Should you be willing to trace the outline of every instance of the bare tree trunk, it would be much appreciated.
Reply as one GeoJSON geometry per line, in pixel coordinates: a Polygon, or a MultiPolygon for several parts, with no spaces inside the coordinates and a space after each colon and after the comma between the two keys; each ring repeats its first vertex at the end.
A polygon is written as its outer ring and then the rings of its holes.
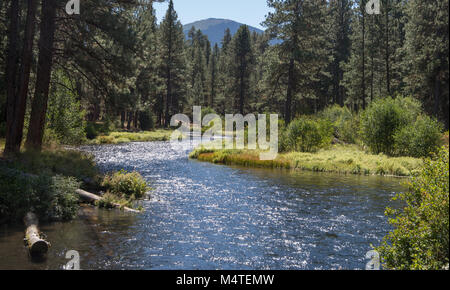
{"type": "Polygon", "coordinates": [[[121,112],[121,128],[124,129],[125,129],[125,125],[126,113],[123,109],[121,112]]]}
{"type": "Polygon", "coordinates": [[[39,55],[35,93],[32,104],[32,108],[26,146],[28,149],[41,150],[42,146],[42,141],[44,132],[48,98],[51,75],[52,68],[54,37],[55,32],[56,8],[56,0],[42,0],[42,16],[40,30],[39,55]]]}
{"type": "Polygon", "coordinates": [[[131,124],[133,119],[133,115],[132,111],[129,111],[127,115],[127,129],[128,131],[131,130],[131,124]]]}
{"type": "Polygon", "coordinates": [[[286,125],[290,123],[292,111],[291,110],[294,81],[294,60],[295,59],[291,58],[289,68],[289,75],[287,91],[287,95],[285,105],[285,119],[286,125]]]}
{"type": "Polygon", "coordinates": [[[440,111],[439,109],[441,104],[440,97],[440,81],[439,76],[437,76],[435,77],[434,90],[434,107],[433,112],[435,116],[439,121],[440,119],[440,111]]]}
{"type": "Polygon", "coordinates": [[[137,109],[134,114],[134,126],[137,131],[139,129],[138,122],[139,111],[137,109]]]}
{"type": "Polygon", "coordinates": [[[13,153],[17,150],[14,145],[14,138],[11,137],[11,132],[15,116],[15,98],[17,78],[18,62],[18,36],[19,14],[19,1],[12,1],[9,12],[9,17],[10,21],[9,25],[8,44],[8,59],[6,67],[6,82],[7,86],[6,90],[7,96],[7,126],[5,150],[4,149],[5,154],[13,153]]]}
{"type": "Polygon", "coordinates": [[[365,72],[365,33],[366,35],[365,26],[365,13],[364,9],[363,4],[361,4],[362,14],[362,85],[362,109],[364,110],[366,107],[366,82],[365,77],[366,79],[365,72]]]}
{"type": "Polygon", "coordinates": [[[389,1],[386,1],[386,32],[385,30],[386,38],[385,56],[386,66],[386,80],[387,92],[389,96],[391,92],[390,85],[390,66],[389,47],[389,1]]]}

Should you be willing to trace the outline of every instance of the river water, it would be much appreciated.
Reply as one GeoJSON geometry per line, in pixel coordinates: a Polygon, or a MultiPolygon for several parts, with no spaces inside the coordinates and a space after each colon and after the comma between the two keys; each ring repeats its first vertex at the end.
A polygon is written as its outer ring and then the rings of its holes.
{"type": "Polygon", "coordinates": [[[80,211],[80,217],[72,222],[40,225],[52,245],[46,259],[42,261],[31,261],[22,242],[24,229],[22,225],[0,227],[0,269],[60,269],[69,261],[65,257],[66,251],[73,250],[79,251],[81,269],[222,269],[226,270],[249,269],[364,269],[367,262],[364,255],[390,230],[384,212],[385,208],[392,205],[391,198],[398,192],[403,191],[402,180],[394,178],[328,174],[265,169],[254,169],[216,165],[189,160],[185,151],[172,151],[168,142],[155,142],[105,146],[87,146],[80,149],[93,153],[100,167],[106,171],[125,169],[139,171],[150,183],[153,189],[150,199],[142,202],[145,213],[136,215],[113,210],[99,210],[92,207],[83,207],[80,211]]]}

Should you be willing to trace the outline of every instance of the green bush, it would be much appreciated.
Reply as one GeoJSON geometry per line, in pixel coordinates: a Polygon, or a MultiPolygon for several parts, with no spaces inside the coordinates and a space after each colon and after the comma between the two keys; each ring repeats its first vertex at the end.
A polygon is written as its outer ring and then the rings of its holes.
{"type": "Polygon", "coordinates": [[[29,175],[15,169],[0,164],[0,222],[17,222],[21,221],[27,212],[31,211],[37,214],[40,220],[47,221],[51,221],[70,220],[76,216],[78,209],[78,198],[74,191],[81,185],[75,179],[70,177],[56,176],[52,177],[45,175],[29,175]]]}
{"type": "Polygon", "coordinates": [[[139,119],[140,129],[144,131],[149,131],[153,129],[154,129],[154,124],[153,115],[150,110],[145,110],[147,111],[143,111],[139,112],[139,119]]]}
{"type": "Polygon", "coordinates": [[[314,152],[331,144],[333,131],[331,123],[326,120],[317,120],[306,117],[300,117],[290,123],[286,130],[282,135],[282,150],[287,151],[314,152]]]}
{"type": "Polygon", "coordinates": [[[92,155],[73,150],[61,150],[57,151],[44,151],[39,153],[37,152],[26,152],[17,156],[11,166],[18,170],[36,175],[49,175],[47,176],[62,175],[68,177],[72,176],[81,181],[89,180],[90,183],[95,182],[98,177],[99,173],[92,155]]]}
{"type": "Polygon", "coordinates": [[[425,115],[418,118],[413,124],[408,125],[397,131],[394,137],[397,155],[416,157],[418,158],[423,157],[430,157],[432,154],[437,152],[442,144],[442,133],[443,129],[441,124],[435,120],[425,115]]]}
{"type": "Polygon", "coordinates": [[[86,129],[86,138],[90,140],[92,140],[96,138],[101,135],[107,135],[112,131],[114,130],[115,125],[108,120],[105,121],[101,122],[87,122],[86,129]]]}
{"type": "Polygon", "coordinates": [[[143,177],[137,172],[133,172],[129,173],[123,170],[122,170],[113,174],[105,176],[102,186],[106,188],[107,191],[119,197],[124,197],[127,199],[138,199],[142,198],[149,189],[147,183],[143,177]]]}
{"type": "Polygon", "coordinates": [[[81,110],[81,103],[77,100],[78,96],[74,93],[75,89],[69,89],[73,86],[70,80],[63,76],[59,76],[56,72],[55,76],[58,82],[62,84],[57,86],[52,87],[51,95],[50,93],[48,105],[46,131],[50,130],[51,133],[47,132],[47,137],[44,141],[52,143],[55,141],[60,144],[73,144],[77,145],[83,143],[85,139],[86,133],[85,111],[81,110]]]}
{"type": "Polygon", "coordinates": [[[395,134],[400,130],[406,126],[413,123],[420,114],[421,110],[420,103],[415,99],[408,97],[398,97],[395,99],[389,97],[380,99],[373,101],[366,110],[362,113],[360,126],[361,136],[364,142],[371,150],[374,154],[384,153],[390,155],[394,155],[396,150],[395,141],[395,134]]]}
{"type": "Polygon", "coordinates": [[[402,211],[387,209],[386,214],[392,216],[389,222],[395,228],[383,240],[382,245],[376,249],[381,255],[384,268],[403,270],[416,270],[429,269],[440,270],[448,266],[449,262],[449,153],[448,148],[442,148],[433,160],[425,161],[422,171],[410,182],[409,191],[395,197],[406,203],[406,207],[402,211]]]}
{"type": "Polygon", "coordinates": [[[346,107],[342,107],[338,105],[334,105],[325,109],[325,110],[321,112],[319,116],[324,119],[330,121],[333,125],[334,132],[334,136],[338,139],[347,143],[356,143],[359,137],[358,135],[359,129],[359,121],[356,115],[354,116],[352,112],[346,107]]]}

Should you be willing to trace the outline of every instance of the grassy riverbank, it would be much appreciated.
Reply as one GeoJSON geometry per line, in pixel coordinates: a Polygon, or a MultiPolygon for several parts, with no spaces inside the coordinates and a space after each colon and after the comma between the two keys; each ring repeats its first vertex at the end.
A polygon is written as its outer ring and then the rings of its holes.
{"type": "Polygon", "coordinates": [[[344,174],[373,175],[389,175],[405,177],[413,175],[418,172],[423,162],[422,159],[407,157],[389,157],[383,154],[375,155],[367,153],[362,150],[356,145],[334,145],[329,148],[320,150],[316,153],[305,153],[299,152],[281,153],[274,161],[263,161],[259,160],[259,151],[255,150],[214,150],[196,149],[190,155],[191,158],[201,161],[230,165],[238,165],[252,167],[281,168],[296,170],[304,170],[318,172],[330,172],[344,174]]]}
{"type": "Polygon", "coordinates": [[[97,206],[109,208],[114,204],[129,207],[139,207],[138,201],[144,197],[146,192],[150,189],[142,176],[138,173],[121,171],[104,176],[98,168],[92,155],[74,150],[67,150],[60,148],[54,148],[50,150],[44,150],[40,152],[25,152],[7,157],[0,155],[0,224],[20,222],[27,212],[32,211],[43,221],[58,221],[71,220],[77,216],[80,200],[76,190],[81,188],[94,193],[104,192],[104,198],[97,206]]]}
{"type": "Polygon", "coordinates": [[[107,135],[103,135],[99,136],[94,139],[87,142],[89,144],[97,145],[106,144],[118,144],[134,142],[145,142],[166,141],[170,140],[170,137],[173,131],[174,130],[167,130],[159,129],[154,131],[132,132],[112,132],[107,135]]]}

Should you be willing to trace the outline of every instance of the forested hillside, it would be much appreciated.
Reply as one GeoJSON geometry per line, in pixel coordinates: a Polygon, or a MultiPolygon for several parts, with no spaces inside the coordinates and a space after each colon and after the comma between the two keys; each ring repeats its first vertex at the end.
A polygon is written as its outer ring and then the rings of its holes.
{"type": "Polygon", "coordinates": [[[218,113],[279,113],[287,124],[299,115],[317,113],[331,105],[345,106],[358,113],[375,100],[389,96],[412,96],[420,101],[427,114],[439,120],[448,128],[449,121],[448,20],[448,1],[422,1],[382,0],[381,15],[370,15],[365,12],[366,1],[335,0],[331,1],[293,1],[267,0],[273,10],[262,24],[268,29],[261,35],[242,25],[233,37],[229,30],[224,31],[220,45],[215,45],[199,30],[191,29],[186,39],[172,0],[164,19],[158,23],[151,1],[82,1],[81,15],[68,15],[65,11],[66,0],[0,1],[0,137],[6,137],[6,153],[18,152],[22,144],[31,149],[40,149],[45,141],[53,138],[65,143],[77,143],[101,123],[129,130],[168,126],[171,115],[191,112],[193,104],[208,107],[218,113]],[[281,41],[275,45],[269,44],[274,38],[281,41]]]}
{"type": "MultiPolygon", "coordinates": [[[[223,19],[210,18],[208,19],[202,20],[187,24],[183,25],[183,29],[186,37],[189,37],[189,33],[192,29],[197,30],[201,30],[202,33],[208,37],[208,39],[213,46],[217,43],[220,48],[225,29],[230,29],[231,34],[234,35],[238,30],[240,26],[245,25],[231,20],[223,19]]],[[[256,27],[249,26],[249,30],[252,32],[256,32],[261,34],[264,32],[256,27]]]]}

